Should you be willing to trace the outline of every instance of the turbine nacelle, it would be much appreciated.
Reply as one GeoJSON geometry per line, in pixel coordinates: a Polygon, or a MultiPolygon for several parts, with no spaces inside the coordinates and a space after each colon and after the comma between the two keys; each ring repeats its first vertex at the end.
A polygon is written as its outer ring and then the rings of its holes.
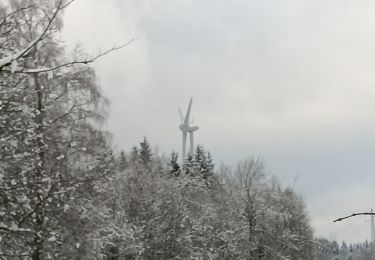
{"type": "Polygon", "coordinates": [[[193,132],[199,129],[199,127],[195,125],[190,124],[190,125],[181,124],[179,127],[182,132],[193,132]]]}

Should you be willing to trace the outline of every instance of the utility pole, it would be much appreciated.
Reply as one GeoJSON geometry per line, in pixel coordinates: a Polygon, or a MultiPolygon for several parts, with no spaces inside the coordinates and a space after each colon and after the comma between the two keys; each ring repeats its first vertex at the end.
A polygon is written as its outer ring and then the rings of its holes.
{"type": "MultiPolygon", "coordinates": [[[[374,259],[374,254],[375,238],[375,226],[374,215],[371,215],[369,221],[371,226],[370,230],[371,234],[370,246],[371,254],[371,259],[374,259]]],[[[371,213],[373,213],[373,209],[371,209],[371,213]]]]}
{"type": "MultiPolygon", "coordinates": [[[[372,215],[370,216],[371,228],[371,241],[373,245],[375,242],[375,228],[374,219],[374,215],[372,215]]],[[[373,209],[371,209],[371,213],[373,213],[373,209]]]]}

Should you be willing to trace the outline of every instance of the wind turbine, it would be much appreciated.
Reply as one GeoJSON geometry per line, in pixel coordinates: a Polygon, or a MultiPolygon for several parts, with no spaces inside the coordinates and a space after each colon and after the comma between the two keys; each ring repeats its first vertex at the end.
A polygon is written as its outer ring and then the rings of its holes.
{"type": "Polygon", "coordinates": [[[186,147],[187,135],[189,132],[190,138],[190,154],[194,154],[194,131],[198,130],[200,128],[199,127],[193,124],[190,120],[190,115],[192,103],[192,99],[191,97],[189,104],[185,117],[184,117],[182,112],[180,108],[179,107],[179,112],[181,120],[181,123],[179,127],[182,132],[182,163],[183,165],[185,161],[186,147]]]}

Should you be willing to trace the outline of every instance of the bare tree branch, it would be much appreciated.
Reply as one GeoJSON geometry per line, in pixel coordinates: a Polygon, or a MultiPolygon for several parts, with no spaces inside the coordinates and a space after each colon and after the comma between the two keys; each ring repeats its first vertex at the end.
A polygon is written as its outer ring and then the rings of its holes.
{"type": "Polygon", "coordinates": [[[36,44],[42,40],[50,28],[58,13],[67,5],[63,5],[63,0],[60,0],[58,5],[55,11],[49,21],[47,25],[43,31],[40,36],[33,41],[29,43],[27,47],[13,55],[0,59],[0,71],[5,67],[10,65],[13,61],[17,60],[22,57],[30,51],[36,44]]]}
{"type": "Polygon", "coordinates": [[[4,24],[8,18],[17,13],[23,10],[25,10],[31,8],[31,6],[25,6],[27,7],[23,7],[16,10],[12,12],[5,16],[5,18],[2,18],[4,19],[0,22],[0,26],[4,25],[4,24]]]}
{"type": "MultiPolygon", "coordinates": [[[[95,62],[98,59],[112,52],[123,48],[126,46],[130,45],[134,40],[134,38],[119,46],[116,46],[109,49],[103,52],[101,52],[97,55],[92,58],[90,58],[82,60],[67,62],[56,66],[51,68],[43,68],[29,69],[17,70],[12,73],[15,73],[34,74],[47,72],[56,70],[61,68],[66,67],[72,66],[76,64],[83,64],[87,65],[87,64],[95,62]]],[[[9,70],[2,70],[5,72],[12,72],[9,70]]]]}
{"type": "Polygon", "coordinates": [[[339,218],[333,221],[334,222],[339,222],[346,219],[353,217],[362,215],[366,215],[375,216],[375,213],[368,212],[365,212],[361,213],[355,213],[348,216],[339,218]]]}
{"type": "Polygon", "coordinates": [[[64,5],[60,8],[63,9],[64,9],[76,0],[71,0],[69,1],[64,5]]]}

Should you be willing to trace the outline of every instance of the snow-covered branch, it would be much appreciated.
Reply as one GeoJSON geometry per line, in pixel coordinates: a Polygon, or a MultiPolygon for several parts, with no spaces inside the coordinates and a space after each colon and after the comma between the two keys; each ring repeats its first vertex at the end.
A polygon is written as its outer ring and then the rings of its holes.
{"type": "Polygon", "coordinates": [[[28,232],[32,233],[34,232],[30,229],[25,228],[21,228],[17,226],[8,226],[3,223],[0,223],[0,233],[1,231],[8,232],[28,232]]]}
{"type": "MultiPolygon", "coordinates": [[[[71,3],[73,1],[71,1],[66,4],[65,5],[63,0],[60,0],[56,9],[53,14],[51,18],[48,18],[48,23],[40,35],[34,40],[29,43],[26,47],[12,55],[4,57],[5,58],[0,59],[0,71],[2,71],[4,67],[11,65],[12,69],[10,70],[14,70],[15,66],[12,66],[12,62],[14,65],[16,61],[19,59],[24,56],[34,47],[35,47],[38,42],[42,41],[46,34],[50,28],[58,13],[71,3]]],[[[19,10],[16,10],[16,11],[9,15],[13,14],[19,10]]]]}
{"type": "Polygon", "coordinates": [[[9,70],[3,70],[4,72],[19,73],[30,74],[43,73],[52,71],[65,67],[69,67],[78,64],[82,64],[86,65],[94,62],[100,58],[110,53],[123,48],[124,47],[130,45],[134,40],[135,39],[131,39],[131,40],[119,46],[115,46],[103,52],[101,52],[95,56],[91,58],[80,60],[76,60],[69,62],[63,63],[53,67],[47,68],[49,67],[42,67],[33,69],[29,69],[13,70],[15,71],[9,70]]]}
{"type": "Polygon", "coordinates": [[[12,12],[5,16],[1,22],[0,23],[0,27],[4,25],[7,20],[8,19],[17,13],[28,9],[32,7],[30,6],[25,6],[27,7],[23,7],[16,10],[12,12]]]}

